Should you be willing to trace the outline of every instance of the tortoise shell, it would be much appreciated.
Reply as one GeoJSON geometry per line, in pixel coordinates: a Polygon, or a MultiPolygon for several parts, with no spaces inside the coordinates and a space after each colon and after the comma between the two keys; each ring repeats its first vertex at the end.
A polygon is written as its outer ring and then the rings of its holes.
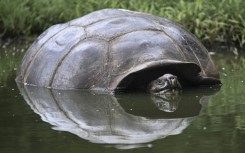
{"type": "MultiPolygon", "coordinates": [[[[218,73],[205,47],[200,43],[196,37],[179,25],[167,19],[148,14],[118,9],[104,9],[89,14],[82,17],[63,24],[54,25],[41,34],[28,50],[25,55],[17,75],[16,81],[37,86],[48,87],[59,89],[79,89],[102,90],[110,91],[121,88],[130,88],[138,86],[143,86],[165,73],[170,72],[180,77],[185,82],[203,84],[195,78],[199,77],[206,78],[212,78],[218,82],[218,73]]],[[[215,83],[211,81],[210,84],[215,83]]]]}

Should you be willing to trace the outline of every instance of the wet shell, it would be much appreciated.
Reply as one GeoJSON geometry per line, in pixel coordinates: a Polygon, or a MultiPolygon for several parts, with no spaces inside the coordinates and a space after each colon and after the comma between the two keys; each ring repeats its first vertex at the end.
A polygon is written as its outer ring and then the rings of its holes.
{"type": "Polygon", "coordinates": [[[25,55],[17,75],[16,81],[28,84],[59,89],[78,89],[105,90],[109,91],[120,88],[131,88],[137,86],[144,86],[152,80],[167,72],[175,74],[181,78],[186,82],[201,84],[197,77],[218,79],[218,73],[205,47],[198,41],[196,37],[179,25],[166,19],[148,14],[118,9],[106,9],[94,12],[82,17],[63,24],[54,25],[41,34],[28,50],[25,55]]]}

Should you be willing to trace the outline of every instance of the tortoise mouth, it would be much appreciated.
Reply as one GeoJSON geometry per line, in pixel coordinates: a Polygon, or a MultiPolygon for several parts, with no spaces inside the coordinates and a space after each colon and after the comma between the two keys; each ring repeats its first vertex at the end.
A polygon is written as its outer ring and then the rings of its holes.
{"type": "Polygon", "coordinates": [[[192,78],[198,78],[200,71],[201,73],[201,69],[197,64],[193,63],[180,61],[172,60],[162,60],[160,61],[156,61],[145,63],[141,65],[139,65],[131,69],[126,73],[122,75],[118,75],[112,83],[110,88],[113,90],[147,90],[148,86],[150,82],[167,73],[169,73],[177,76],[181,85],[187,84],[191,84],[195,83],[194,79],[192,78]]]}

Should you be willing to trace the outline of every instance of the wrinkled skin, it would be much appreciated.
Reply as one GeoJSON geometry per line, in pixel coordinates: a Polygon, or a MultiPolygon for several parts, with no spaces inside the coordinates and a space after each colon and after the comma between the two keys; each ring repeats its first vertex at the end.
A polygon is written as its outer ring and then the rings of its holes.
{"type": "Polygon", "coordinates": [[[154,95],[179,95],[181,89],[182,89],[181,85],[178,80],[177,76],[170,74],[164,74],[164,75],[151,82],[149,85],[149,91],[154,95]]]}
{"type": "Polygon", "coordinates": [[[152,93],[152,99],[157,107],[161,110],[165,112],[172,112],[176,111],[177,107],[178,107],[178,103],[180,99],[180,93],[182,88],[181,85],[178,80],[177,76],[170,74],[164,74],[164,75],[158,78],[150,83],[149,86],[150,93],[152,93]]]}
{"type": "Polygon", "coordinates": [[[177,94],[172,95],[168,94],[154,95],[151,96],[151,98],[153,101],[156,107],[160,110],[166,112],[175,112],[178,108],[178,104],[180,100],[181,102],[181,97],[179,93],[177,93],[178,92],[180,91],[176,90],[176,93],[177,94]]]}

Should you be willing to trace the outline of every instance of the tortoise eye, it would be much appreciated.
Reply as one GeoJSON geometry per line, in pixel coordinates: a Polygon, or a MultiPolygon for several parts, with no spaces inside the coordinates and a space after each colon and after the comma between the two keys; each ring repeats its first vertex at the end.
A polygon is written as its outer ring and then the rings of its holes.
{"type": "Polygon", "coordinates": [[[160,85],[164,84],[164,81],[162,80],[157,80],[157,84],[161,84],[160,85]]]}

